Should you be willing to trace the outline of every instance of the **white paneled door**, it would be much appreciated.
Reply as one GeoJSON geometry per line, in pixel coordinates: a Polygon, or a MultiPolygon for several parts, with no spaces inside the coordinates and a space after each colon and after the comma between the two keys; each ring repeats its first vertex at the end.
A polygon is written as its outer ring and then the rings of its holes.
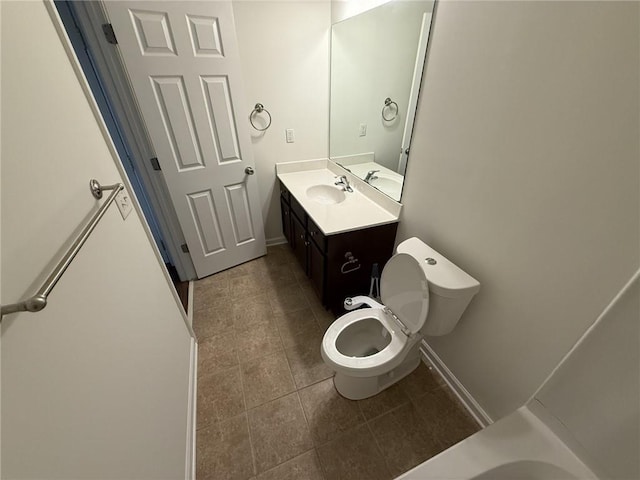
{"type": "Polygon", "coordinates": [[[246,103],[243,98],[241,72],[231,2],[105,1],[104,5],[113,27],[120,51],[166,182],[198,276],[203,277],[265,254],[266,250],[257,181],[253,171],[253,160],[245,112],[246,103]]]}

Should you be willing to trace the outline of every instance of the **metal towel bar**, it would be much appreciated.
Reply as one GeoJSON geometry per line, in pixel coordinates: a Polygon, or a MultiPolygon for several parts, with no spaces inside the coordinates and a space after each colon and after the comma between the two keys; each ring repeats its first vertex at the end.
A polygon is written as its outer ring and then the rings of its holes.
{"type": "Polygon", "coordinates": [[[102,192],[106,190],[112,190],[112,192],[103,204],[98,209],[75,239],[72,244],[36,293],[27,299],[17,303],[2,305],[0,308],[0,319],[6,314],[14,313],[23,311],[36,312],[41,311],[47,304],[47,298],[77,254],[104,215],[109,206],[113,203],[118,193],[124,189],[124,185],[121,183],[105,186],[101,186],[94,178],[90,182],[90,189],[93,195],[97,199],[102,198],[102,192]]]}

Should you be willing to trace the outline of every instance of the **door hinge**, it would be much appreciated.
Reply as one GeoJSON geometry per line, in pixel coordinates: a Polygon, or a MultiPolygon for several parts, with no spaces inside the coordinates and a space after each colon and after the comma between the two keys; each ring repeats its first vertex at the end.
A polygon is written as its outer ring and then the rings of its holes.
{"type": "Polygon", "coordinates": [[[189,253],[189,249],[187,245],[186,244],[182,244],[181,246],[181,250],[185,253],[189,253]]]}
{"type": "Polygon", "coordinates": [[[153,170],[157,171],[161,171],[161,167],[157,158],[158,157],[154,157],[150,159],[150,162],[152,166],[153,170]]]}
{"type": "Polygon", "coordinates": [[[102,29],[106,39],[108,43],[113,44],[115,44],[114,45],[118,43],[112,25],[109,23],[104,23],[106,24],[102,24],[102,29]]]}

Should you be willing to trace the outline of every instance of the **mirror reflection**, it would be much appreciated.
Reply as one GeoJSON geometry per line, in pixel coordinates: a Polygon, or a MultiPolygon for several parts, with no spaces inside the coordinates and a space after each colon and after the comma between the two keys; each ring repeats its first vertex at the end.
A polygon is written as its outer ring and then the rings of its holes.
{"type": "Polygon", "coordinates": [[[331,62],[330,150],[331,159],[396,200],[400,200],[405,171],[410,149],[410,143],[432,16],[434,2],[395,0],[332,25],[331,62]]]}

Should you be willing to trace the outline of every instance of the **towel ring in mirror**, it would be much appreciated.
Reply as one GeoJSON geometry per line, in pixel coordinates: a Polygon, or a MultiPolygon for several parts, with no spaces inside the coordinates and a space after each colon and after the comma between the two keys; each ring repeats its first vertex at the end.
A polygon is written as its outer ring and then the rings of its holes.
{"type": "Polygon", "coordinates": [[[391,98],[387,97],[384,102],[384,105],[382,109],[382,116],[385,121],[391,121],[397,118],[399,110],[397,103],[391,100],[391,98]],[[385,115],[385,111],[387,107],[391,107],[393,105],[395,108],[395,112],[392,116],[388,117],[385,115]]]}

